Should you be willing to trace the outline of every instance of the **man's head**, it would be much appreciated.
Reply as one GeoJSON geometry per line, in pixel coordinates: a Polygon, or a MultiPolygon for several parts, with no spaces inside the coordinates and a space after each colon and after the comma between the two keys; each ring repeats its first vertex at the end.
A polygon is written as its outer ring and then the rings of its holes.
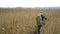
{"type": "Polygon", "coordinates": [[[43,11],[40,11],[40,13],[36,15],[39,16],[43,15],[43,11]]]}
{"type": "Polygon", "coordinates": [[[40,15],[43,15],[43,11],[40,11],[40,15]]]}

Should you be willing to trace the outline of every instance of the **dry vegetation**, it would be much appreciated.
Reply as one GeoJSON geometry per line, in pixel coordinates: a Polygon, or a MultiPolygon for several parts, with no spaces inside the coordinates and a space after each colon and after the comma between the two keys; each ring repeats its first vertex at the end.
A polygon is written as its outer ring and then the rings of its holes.
{"type": "MultiPolygon", "coordinates": [[[[29,9],[25,9],[21,10],[20,8],[20,10],[10,9],[0,9],[0,34],[34,34],[36,29],[36,18],[37,14],[41,11],[39,10],[29,9]]],[[[44,29],[41,30],[44,31],[43,34],[60,34],[60,11],[50,10],[45,10],[44,13],[45,14],[47,18],[46,25],[45,24],[44,29]]]]}

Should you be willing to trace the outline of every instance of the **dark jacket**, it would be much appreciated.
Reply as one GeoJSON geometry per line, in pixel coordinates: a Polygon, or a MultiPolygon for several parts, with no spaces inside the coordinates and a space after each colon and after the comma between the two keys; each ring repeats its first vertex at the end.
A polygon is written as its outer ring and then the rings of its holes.
{"type": "Polygon", "coordinates": [[[44,20],[48,19],[43,15],[41,15],[42,20],[46,19],[44,20]]]}

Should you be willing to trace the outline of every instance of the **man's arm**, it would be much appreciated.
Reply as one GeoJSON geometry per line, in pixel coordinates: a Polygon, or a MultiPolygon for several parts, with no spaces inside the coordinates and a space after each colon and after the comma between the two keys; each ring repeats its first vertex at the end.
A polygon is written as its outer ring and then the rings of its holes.
{"type": "Polygon", "coordinates": [[[48,20],[47,19],[44,15],[41,15],[42,19],[48,20]]]}

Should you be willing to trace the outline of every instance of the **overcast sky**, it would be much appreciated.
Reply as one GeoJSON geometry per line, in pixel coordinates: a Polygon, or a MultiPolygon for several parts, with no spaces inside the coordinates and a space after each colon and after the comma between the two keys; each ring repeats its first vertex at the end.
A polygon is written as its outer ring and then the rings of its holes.
{"type": "Polygon", "coordinates": [[[60,0],[0,0],[0,7],[60,7],[60,0]]]}

